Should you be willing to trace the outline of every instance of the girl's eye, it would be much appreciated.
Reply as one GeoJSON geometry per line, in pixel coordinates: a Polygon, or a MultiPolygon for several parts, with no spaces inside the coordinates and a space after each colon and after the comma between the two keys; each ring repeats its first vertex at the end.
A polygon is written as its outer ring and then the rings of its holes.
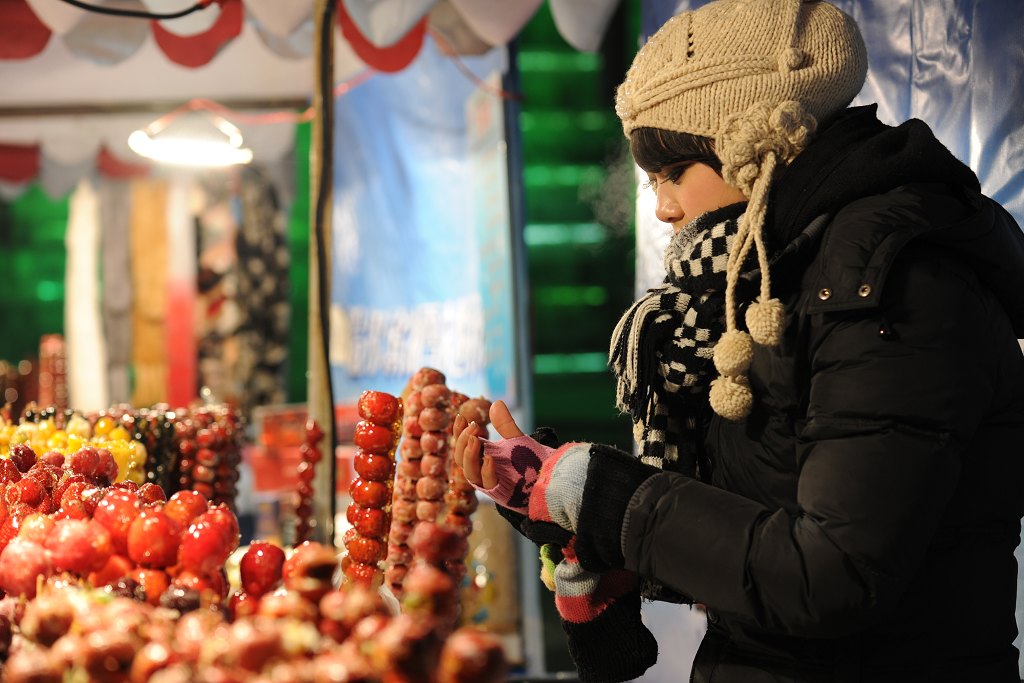
{"type": "Polygon", "coordinates": [[[677,183],[690,164],[681,164],[669,170],[665,177],[667,182],[677,183]]]}
{"type": "Polygon", "coordinates": [[[641,186],[645,190],[649,189],[656,192],[658,182],[655,178],[651,178],[641,186]]]}

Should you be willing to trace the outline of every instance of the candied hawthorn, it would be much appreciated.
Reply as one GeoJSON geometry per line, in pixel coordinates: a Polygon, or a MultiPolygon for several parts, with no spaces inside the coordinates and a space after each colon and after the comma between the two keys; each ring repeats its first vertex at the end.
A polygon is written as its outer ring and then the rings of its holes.
{"type": "Polygon", "coordinates": [[[499,683],[507,679],[507,665],[501,640],[495,635],[475,627],[466,626],[459,629],[446,639],[440,655],[440,662],[436,674],[438,683],[499,683]]]}
{"type": "Polygon", "coordinates": [[[143,503],[150,504],[159,502],[163,502],[167,500],[164,490],[158,485],[154,483],[144,483],[139,488],[137,492],[143,503]]]}
{"type": "Polygon", "coordinates": [[[356,537],[347,542],[345,545],[351,559],[356,562],[360,562],[366,564],[374,564],[384,558],[387,551],[387,547],[381,540],[374,538],[370,538],[357,534],[356,537]]]}
{"type": "Polygon", "coordinates": [[[281,548],[271,543],[263,541],[253,541],[241,559],[240,564],[240,570],[241,584],[245,592],[250,596],[258,598],[274,589],[281,581],[285,555],[281,548]]]}
{"type": "Polygon", "coordinates": [[[399,398],[384,392],[367,390],[360,395],[357,405],[359,415],[362,419],[370,421],[378,425],[389,427],[397,420],[400,409],[399,398]]]}
{"type": "Polygon", "coordinates": [[[227,539],[220,529],[201,519],[197,519],[182,533],[179,548],[179,562],[182,567],[193,571],[199,574],[207,574],[217,569],[224,563],[231,552],[227,539]]]}
{"type": "Polygon", "coordinates": [[[378,425],[362,419],[355,427],[353,439],[354,444],[366,453],[385,454],[392,448],[394,435],[389,427],[378,425]]]}
{"type": "Polygon", "coordinates": [[[129,557],[140,565],[157,568],[176,565],[180,540],[181,528],[175,520],[159,510],[145,509],[133,520],[129,528],[127,539],[127,548],[129,557]]]}
{"type": "Polygon", "coordinates": [[[402,434],[408,437],[418,438],[423,434],[423,430],[419,423],[418,415],[406,415],[403,420],[402,434]]]}
{"type": "Polygon", "coordinates": [[[140,500],[135,492],[120,488],[113,488],[100,498],[92,517],[109,531],[116,552],[127,554],[127,537],[129,528],[142,509],[140,500]]]}
{"type": "Polygon", "coordinates": [[[446,384],[446,376],[439,370],[429,367],[422,367],[416,371],[411,379],[411,384],[413,389],[420,391],[426,386],[434,384],[446,384]]]}
{"type": "Polygon", "coordinates": [[[386,483],[375,481],[366,481],[357,477],[350,485],[349,492],[355,502],[362,507],[373,508],[383,508],[389,500],[390,496],[389,488],[386,483]]]}
{"type": "Polygon", "coordinates": [[[134,563],[130,559],[123,555],[117,554],[111,554],[101,568],[91,573],[88,578],[91,585],[97,587],[114,584],[120,579],[129,575],[135,567],[134,563]]]}
{"type": "Polygon", "coordinates": [[[153,568],[137,567],[130,572],[129,578],[137,582],[143,592],[145,601],[154,606],[160,605],[161,596],[167,591],[171,584],[171,578],[164,570],[153,568]]]}
{"type": "Polygon", "coordinates": [[[34,450],[27,444],[23,443],[14,445],[10,450],[9,458],[15,465],[19,471],[23,473],[28,471],[37,462],[37,456],[34,450]]]}
{"type": "Polygon", "coordinates": [[[371,538],[382,538],[386,536],[390,525],[390,518],[384,509],[364,508],[360,508],[359,512],[355,517],[353,524],[354,528],[363,536],[371,538]]]}
{"type": "Polygon", "coordinates": [[[22,504],[34,507],[38,506],[42,501],[46,494],[43,488],[38,481],[30,477],[24,477],[23,479],[8,485],[5,491],[5,501],[8,507],[18,504],[22,504]]]}
{"type": "Polygon", "coordinates": [[[230,598],[228,604],[229,611],[233,619],[237,619],[244,617],[253,616],[257,614],[259,607],[260,598],[252,595],[242,590],[238,590],[233,593],[230,598]]]}
{"type": "Polygon", "coordinates": [[[423,387],[420,391],[421,400],[424,408],[444,408],[449,405],[451,397],[451,391],[443,384],[431,384],[423,387]]]}
{"type": "Polygon", "coordinates": [[[390,481],[393,477],[393,462],[389,455],[363,452],[357,452],[354,458],[354,468],[357,474],[365,480],[374,481],[390,481]]]}
{"type": "Polygon", "coordinates": [[[67,457],[67,468],[76,474],[80,474],[90,478],[94,477],[98,474],[99,462],[99,455],[97,449],[91,446],[84,446],[67,457]]]}
{"type": "Polygon", "coordinates": [[[446,429],[450,423],[450,419],[446,411],[440,408],[435,407],[423,408],[419,416],[419,423],[424,431],[441,431],[446,429]]]}
{"type": "Polygon", "coordinates": [[[192,490],[181,490],[172,494],[164,506],[163,511],[177,522],[182,529],[187,529],[194,519],[208,509],[208,498],[198,491],[192,490]]]}
{"type": "Polygon", "coordinates": [[[356,561],[352,561],[344,568],[344,574],[347,580],[361,586],[369,588],[376,588],[382,581],[382,575],[375,563],[371,564],[367,564],[356,561]]]}
{"type": "Polygon", "coordinates": [[[83,577],[101,569],[112,555],[113,548],[110,534],[105,528],[93,520],[66,519],[57,522],[52,533],[44,544],[51,554],[51,559],[55,569],[59,571],[69,571],[83,577]]]}
{"type": "Polygon", "coordinates": [[[9,596],[24,596],[31,599],[36,595],[38,577],[49,577],[53,571],[50,553],[42,546],[26,539],[13,538],[0,555],[0,588],[9,596]]]}
{"type": "Polygon", "coordinates": [[[304,598],[316,603],[332,588],[333,577],[339,566],[333,549],[316,542],[306,541],[299,545],[293,554],[285,562],[282,568],[282,575],[285,587],[290,591],[299,592],[304,598]]]}
{"type": "Polygon", "coordinates": [[[13,461],[4,457],[0,461],[0,485],[8,484],[19,481],[22,477],[21,473],[13,461]]]}

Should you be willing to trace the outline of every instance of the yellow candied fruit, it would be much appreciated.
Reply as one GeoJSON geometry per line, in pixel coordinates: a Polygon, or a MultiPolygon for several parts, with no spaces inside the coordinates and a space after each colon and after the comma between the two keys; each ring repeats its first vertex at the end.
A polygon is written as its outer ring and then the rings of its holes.
{"type": "Polygon", "coordinates": [[[67,447],[69,438],[67,433],[62,430],[56,430],[49,438],[46,443],[46,450],[54,450],[63,452],[67,447]]]}
{"type": "Polygon", "coordinates": [[[13,424],[7,423],[0,430],[0,448],[7,448],[16,429],[16,428],[13,424]]]}
{"type": "Polygon", "coordinates": [[[91,435],[92,428],[88,420],[76,413],[69,420],[66,426],[65,430],[69,435],[73,434],[87,440],[91,435]]]}
{"type": "Polygon", "coordinates": [[[120,481],[124,480],[129,464],[131,454],[128,442],[122,441],[110,441],[101,445],[110,451],[118,468],[118,475],[115,481],[120,481]]]}
{"type": "Polygon", "coordinates": [[[28,443],[32,440],[32,436],[34,432],[33,425],[29,423],[18,425],[9,443],[10,446],[28,443]]]}
{"type": "Polygon", "coordinates": [[[116,425],[115,421],[109,416],[104,415],[99,417],[94,425],[93,432],[94,436],[100,438],[106,438],[116,425]]]}
{"type": "Polygon", "coordinates": [[[81,449],[87,442],[86,438],[76,433],[68,433],[67,438],[66,448],[68,454],[74,453],[81,449]]]}
{"type": "Polygon", "coordinates": [[[110,430],[106,437],[111,440],[127,441],[130,439],[130,435],[126,429],[122,426],[119,425],[110,430]]]}
{"type": "Polygon", "coordinates": [[[141,486],[142,484],[146,483],[146,479],[144,470],[137,468],[130,468],[125,478],[141,486]]]}
{"type": "Polygon", "coordinates": [[[52,419],[48,418],[37,424],[36,428],[37,440],[42,443],[45,443],[56,430],[56,427],[52,419]]]}
{"type": "Polygon", "coordinates": [[[133,462],[137,462],[140,466],[144,466],[148,459],[148,451],[143,443],[136,441],[130,441],[130,447],[132,451],[132,458],[133,462]]]}

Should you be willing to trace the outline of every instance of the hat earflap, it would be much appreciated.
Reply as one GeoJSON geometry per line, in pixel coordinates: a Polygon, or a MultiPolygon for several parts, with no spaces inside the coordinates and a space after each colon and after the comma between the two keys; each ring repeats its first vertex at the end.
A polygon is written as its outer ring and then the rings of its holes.
{"type": "Polygon", "coordinates": [[[722,177],[749,197],[747,209],[743,216],[728,260],[725,297],[726,329],[713,351],[713,360],[721,376],[712,382],[709,399],[714,412],[729,420],[740,420],[748,415],[752,405],[752,395],[747,374],[753,355],[753,342],[770,347],[781,341],[785,311],[781,301],[771,297],[769,263],[762,233],[771,181],[777,166],[788,163],[805,148],[815,127],[815,119],[797,101],[786,101],[773,108],[766,102],[757,103],[744,112],[727,117],[716,139],[716,150],[722,162],[722,177]],[[749,333],[737,329],[735,290],[742,268],[752,247],[756,252],[760,278],[759,298],[748,307],[745,320],[749,333]]]}

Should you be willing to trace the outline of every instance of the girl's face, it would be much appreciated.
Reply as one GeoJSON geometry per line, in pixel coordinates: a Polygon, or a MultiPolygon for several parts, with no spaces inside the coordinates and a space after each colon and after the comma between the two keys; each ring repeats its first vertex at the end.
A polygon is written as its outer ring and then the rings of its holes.
{"type": "Polygon", "coordinates": [[[708,165],[697,162],[664,167],[656,173],[648,172],[649,186],[657,196],[655,211],[658,220],[670,224],[676,232],[700,215],[747,199],[740,190],[729,185],[708,165]]]}

